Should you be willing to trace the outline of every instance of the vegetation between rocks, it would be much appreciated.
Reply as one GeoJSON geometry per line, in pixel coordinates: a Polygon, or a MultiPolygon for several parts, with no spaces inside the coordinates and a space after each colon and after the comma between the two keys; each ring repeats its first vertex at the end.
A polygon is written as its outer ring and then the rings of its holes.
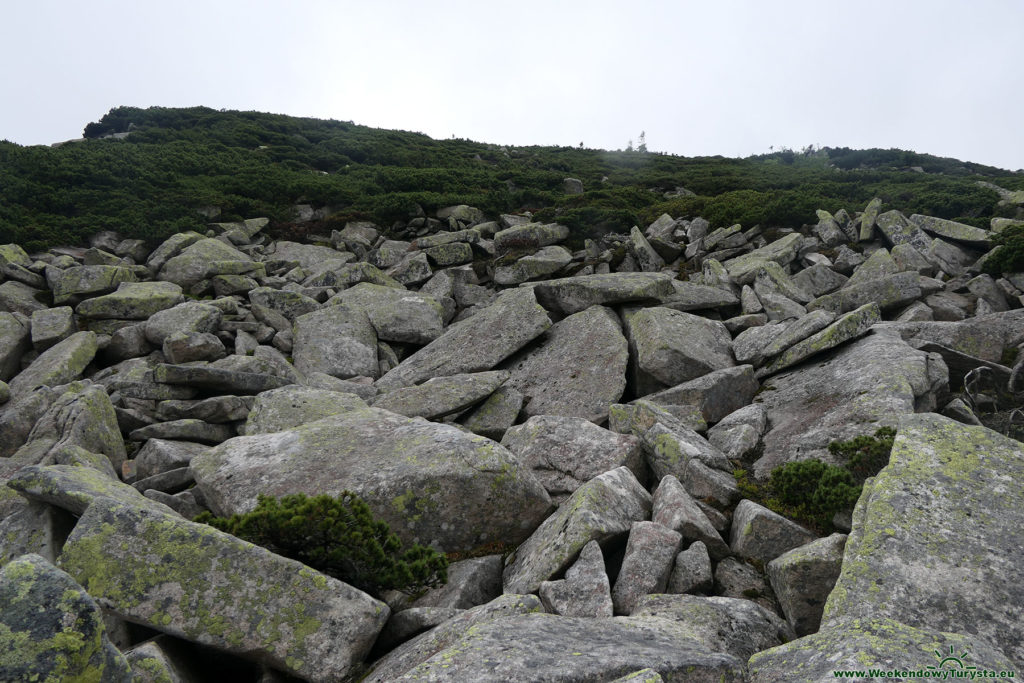
{"type": "Polygon", "coordinates": [[[416,544],[404,549],[400,540],[385,522],[375,519],[368,505],[356,494],[346,490],[336,497],[324,495],[309,497],[303,494],[288,495],[279,499],[260,494],[255,510],[223,519],[204,511],[196,520],[300,562],[374,595],[394,589],[411,595],[446,583],[448,562],[444,555],[430,548],[416,544]]]}

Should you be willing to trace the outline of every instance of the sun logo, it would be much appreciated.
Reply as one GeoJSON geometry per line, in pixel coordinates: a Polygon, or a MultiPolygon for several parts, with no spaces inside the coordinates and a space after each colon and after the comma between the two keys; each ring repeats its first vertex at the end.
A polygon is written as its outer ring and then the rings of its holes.
{"type": "Polygon", "coordinates": [[[940,651],[936,650],[933,651],[936,657],[940,660],[938,666],[927,666],[927,669],[934,670],[945,668],[958,668],[964,670],[973,670],[977,668],[973,666],[967,666],[964,661],[968,656],[968,652],[964,651],[958,656],[956,656],[954,647],[950,645],[948,655],[943,655],[940,651]]]}

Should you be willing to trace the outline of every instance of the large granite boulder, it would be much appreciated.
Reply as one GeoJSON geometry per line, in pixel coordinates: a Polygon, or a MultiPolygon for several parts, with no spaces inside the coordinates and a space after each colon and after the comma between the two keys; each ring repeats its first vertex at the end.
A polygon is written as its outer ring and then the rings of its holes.
{"type": "Polygon", "coordinates": [[[170,282],[122,282],[114,292],[82,301],[74,311],[81,317],[94,319],[144,320],[158,312],[175,306],[184,300],[181,286],[170,282]]]}
{"type": "Polygon", "coordinates": [[[626,324],[630,350],[630,363],[637,394],[642,395],[691,380],[711,372],[735,365],[731,350],[732,338],[722,323],[691,314],[662,307],[651,307],[639,310],[627,317],[626,324]]]}
{"type": "Polygon", "coordinates": [[[527,416],[555,415],[584,418],[599,424],[607,419],[609,407],[620,399],[625,389],[628,358],[627,342],[621,331],[618,319],[611,310],[601,306],[595,306],[567,317],[554,325],[540,338],[539,343],[510,358],[502,367],[512,372],[507,387],[517,390],[524,396],[524,411],[527,416]]]}
{"type": "Polygon", "coordinates": [[[60,304],[89,296],[110,292],[116,289],[120,283],[137,281],[138,277],[133,269],[124,266],[104,265],[89,265],[87,266],[75,266],[61,271],[52,284],[54,303],[60,304]]]}
{"type": "Polygon", "coordinates": [[[540,282],[533,286],[537,299],[545,308],[568,315],[582,311],[594,305],[603,305],[632,302],[655,302],[671,296],[674,292],[671,275],[663,273],[608,273],[604,274],[583,275],[540,282]]]}
{"type": "Polygon", "coordinates": [[[260,393],[256,398],[252,408],[246,419],[245,434],[252,435],[284,431],[303,424],[355,409],[367,407],[366,403],[354,394],[310,387],[290,385],[260,393]]]}
{"type": "Polygon", "coordinates": [[[379,373],[377,347],[377,334],[364,310],[353,306],[339,304],[300,316],[295,321],[294,330],[293,355],[296,369],[303,374],[320,372],[343,379],[358,376],[377,377],[379,373]]]}
{"type": "Polygon", "coordinates": [[[159,280],[173,282],[187,290],[207,278],[222,273],[230,273],[235,269],[227,264],[240,264],[244,267],[248,267],[252,260],[249,256],[217,239],[203,238],[188,246],[164,263],[157,276],[159,280]]]}
{"type": "Polygon", "coordinates": [[[20,371],[22,355],[31,347],[31,327],[27,318],[20,318],[9,312],[0,312],[0,381],[7,381],[20,371]]]}
{"type": "Polygon", "coordinates": [[[488,372],[459,374],[430,379],[418,386],[394,389],[377,397],[373,404],[376,407],[410,417],[423,417],[427,419],[435,419],[463,411],[484,400],[497,390],[510,376],[507,371],[490,371],[488,372]]]}
{"type": "Polygon", "coordinates": [[[444,329],[444,309],[434,297],[421,293],[369,283],[360,283],[355,286],[345,290],[330,299],[328,305],[343,304],[364,310],[377,333],[378,338],[387,341],[417,344],[427,344],[441,335],[444,329]]]}
{"type": "Polygon", "coordinates": [[[464,433],[454,427],[406,417],[376,408],[357,408],[283,431],[231,439],[190,461],[197,485],[216,514],[226,515],[252,510],[260,493],[278,496],[295,493],[336,495],[347,489],[355,492],[406,542],[431,544],[446,551],[467,551],[492,542],[519,543],[537,527],[549,511],[550,499],[536,479],[505,449],[488,439],[464,433]]]}
{"type": "Polygon", "coordinates": [[[40,354],[29,366],[10,381],[11,396],[16,399],[42,385],[53,386],[64,384],[79,378],[94,358],[98,349],[97,335],[92,332],[78,332],[40,354]]]}
{"type": "Polygon", "coordinates": [[[208,526],[152,509],[125,505],[103,498],[94,501],[82,516],[63,549],[59,564],[92,596],[121,617],[169,634],[267,663],[277,669],[315,681],[333,681],[345,677],[365,657],[389,615],[389,607],[349,585],[208,526]],[[164,556],[175,561],[153,561],[164,556]]]}

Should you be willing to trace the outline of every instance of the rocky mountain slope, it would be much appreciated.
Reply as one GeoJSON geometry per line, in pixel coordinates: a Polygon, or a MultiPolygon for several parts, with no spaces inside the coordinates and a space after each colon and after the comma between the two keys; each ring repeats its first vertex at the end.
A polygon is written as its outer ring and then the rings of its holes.
{"type": "Polygon", "coordinates": [[[935,653],[953,653],[981,671],[1024,668],[1024,574],[1018,561],[1024,525],[1024,449],[1018,431],[1024,333],[1024,273],[980,274],[1002,220],[988,229],[882,208],[875,200],[859,213],[819,211],[819,223],[800,231],[727,228],[663,215],[648,226],[567,249],[568,228],[518,215],[490,216],[465,205],[444,208],[395,239],[371,223],[354,221],[309,243],[268,239],[265,218],[208,225],[208,233],[177,233],[156,246],[100,232],[90,248],[57,248],[31,256],[15,244],[0,246],[0,525],[0,679],[136,681],[395,681],[832,680],[834,670],[945,668],[935,653]],[[401,538],[455,554],[447,585],[418,596],[370,594],[191,519],[205,509],[223,515],[252,510],[259,494],[333,493],[356,491],[401,538]],[[889,463],[866,482],[857,505],[823,526],[781,515],[753,493],[783,464],[812,459],[847,465],[828,444],[870,434],[883,425],[897,429],[889,463]]]}

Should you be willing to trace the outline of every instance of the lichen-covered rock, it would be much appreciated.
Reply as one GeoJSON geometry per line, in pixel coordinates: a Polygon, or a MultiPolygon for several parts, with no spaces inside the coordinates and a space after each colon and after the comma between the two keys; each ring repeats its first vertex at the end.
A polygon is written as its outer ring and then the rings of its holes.
{"type": "Polygon", "coordinates": [[[518,417],[524,401],[524,396],[518,390],[502,385],[462,420],[463,426],[472,432],[498,441],[502,439],[508,428],[514,424],[518,417]]]}
{"type": "Polygon", "coordinates": [[[230,425],[222,424],[211,424],[201,420],[190,418],[186,418],[167,422],[160,422],[135,429],[128,434],[129,439],[135,441],[143,441],[154,438],[161,439],[174,439],[213,445],[218,444],[235,436],[237,431],[230,425]]]}
{"type": "Polygon", "coordinates": [[[565,578],[555,581],[545,581],[540,585],[539,596],[548,612],[564,616],[600,618],[613,616],[613,605],[609,580],[605,568],[604,559],[599,544],[595,541],[590,541],[584,547],[575,563],[566,571],[565,578]]]}
{"type": "Polygon", "coordinates": [[[659,421],[642,433],[640,437],[646,460],[657,481],[668,475],[674,476],[682,481],[686,476],[687,469],[691,461],[701,462],[708,467],[723,471],[731,471],[731,466],[726,457],[697,433],[681,425],[659,421]]]}
{"type": "MultiPolygon", "coordinates": [[[[860,337],[867,333],[870,327],[880,321],[880,312],[876,303],[870,302],[842,316],[823,329],[805,338],[782,351],[774,360],[757,372],[758,376],[762,377],[770,375],[797,364],[808,358],[860,337]]],[[[815,313],[811,313],[805,318],[811,318],[815,313]]],[[[769,344],[768,348],[772,350],[773,344],[769,344]]]]}
{"type": "Polygon", "coordinates": [[[699,377],[645,397],[647,401],[666,406],[691,405],[697,408],[707,423],[716,423],[731,413],[749,404],[760,387],[754,375],[753,368],[748,364],[713,371],[699,377]]]}
{"type": "Polygon", "coordinates": [[[295,493],[336,495],[347,489],[355,492],[406,542],[432,544],[447,551],[467,551],[492,542],[516,543],[527,537],[547,514],[551,502],[543,488],[508,450],[483,437],[467,434],[454,427],[409,418],[375,408],[358,408],[279,432],[234,438],[192,460],[191,465],[197,484],[214,513],[224,515],[245,512],[254,508],[259,493],[277,496],[295,493]]]}
{"type": "Polygon", "coordinates": [[[784,267],[796,259],[799,244],[803,237],[799,232],[793,232],[765,246],[730,260],[724,263],[729,275],[737,285],[752,284],[758,272],[768,261],[772,261],[784,267]]]}
{"type": "Polygon", "coordinates": [[[631,435],[618,434],[602,428],[582,418],[547,415],[536,415],[523,424],[508,429],[501,443],[518,457],[520,462],[531,470],[555,502],[561,502],[580,486],[600,474],[623,466],[627,467],[638,477],[644,476],[644,465],[639,439],[631,435]]]}
{"type": "Polygon", "coordinates": [[[205,525],[188,522],[175,515],[101,499],[93,501],[69,537],[60,559],[60,566],[84,586],[87,592],[122,617],[168,634],[269,663],[276,668],[312,681],[332,681],[345,677],[365,657],[389,615],[387,606],[349,585],[205,525]],[[153,557],[174,557],[175,561],[154,563],[153,557]]]}
{"type": "Polygon", "coordinates": [[[452,242],[427,248],[422,251],[427,257],[429,262],[436,267],[443,268],[471,262],[473,259],[473,251],[469,244],[462,242],[452,242]]]}
{"type": "Polygon", "coordinates": [[[55,562],[65,539],[74,526],[75,518],[59,508],[38,501],[28,500],[9,501],[5,507],[13,512],[0,519],[0,567],[20,556],[32,553],[40,556],[49,562],[55,562]]]}
{"type": "Polygon", "coordinates": [[[821,538],[782,554],[767,564],[766,573],[785,616],[797,635],[805,636],[818,630],[826,599],[833,588],[840,573],[847,535],[836,533],[825,538],[821,538]]]}
{"type": "Polygon", "coordinates": [[[661,306],[667,308],[686,312],[690,311],[734,307],[739,303],[738,297],[728,289],[685,281],[677,280],[672,280],[673,293],[662,299],[661,306]]]}
{"type": "Polygon", "coordinates": [[[706,548],[706,553],[719,560],[727,556],[730,551],[728,546],[710,521],[676,477],[668,475],[661,480],[653,496],[652,520],[657,523],[680,534],[684,543],[699,542],[706,548]]]}
{"type": "Polygon", "coordinates": [[[378,396],[372,405],[376,407],[410,417],[423,417],[427,419],[434,419],[462,411],[478,403],[489,396],[509,378],[510,374],[506,371],[491,371],[487,372],[460,374],[430,379],[418,386],[398,388],[378,396]]]}
{"type": "Polygon", "coordinates": [[[223,395],[195,401],[183,401],[169,400],[161,401],[157,406],[155,417],[160,421],[166,421],[189,418],[201,420],[212,423],[234,422],[246,419],[252,408],[255,400],[254,396],[241,396],[223,395]]]}
{"type": "Polygon", "coordinates": [[[109,294],[87,299],[78,304],[75,311],[81,317],[91,319],[144,320],[160,311],[174,307],[184,300],[181,286],[170,282],[123,282],[118,286],[117,290],[109,294]]]}
{"type": "Polygon", "coordinates": [[[77,332],[39,355],[28,367],[10,381],[11,396],[16,399],[33,390],[40,385],[55,386],[68,383],[80,377],[83,372],[95,356],[98,349],[97,335],[92,332],[77,332]]]}
{"type": "Polygon", "coordinates": [[[233,268],[230,264],[242,263],[246,268],[253,260],[244,253],[216,239],[202,238],[188,246],[164,263],[157,276],[159,280],[172,282],[186,289],[190,288],[205,279],[223,273],[232,273],[233,268]]]}
{"type": "Polygon", "coordinates": [[[903,416],[888,464],[865,488],[854,514],[853,530],[847,542],[842,573],[826,605],[822,628],[854,620],[893,618],[909,626],[976,635],[1005,652],[1019,667],[1024,666],[1024,628],[1014,606],[1024,603],[1024,575],[1015,554],[1024,517],[1020,482],[1024,476],[1024,449],[1020,443],[983,427],[966,426],[934,413],[903,416]]]}
{"type": "Polygon", "coordinates": [[[641,597],[634,611],[634,616],[656,617],[676,622],[686,629],[689,637],[694,639],[709,651],[729,653],[745,661],[754,653],[782,644],[794,638],[792,629],[781,618],[753,602],[736,598],[662,594],[641,597]]]}
{"type": "Polygon", "coordinates": [[[601,543],[625,536],[634,522],[646,519],[651,509],[651,497],[627,468],[621,467],[597,476],[576,490],[510,557],[504,572],[504,590],[510,593],[529,593],[537,591],[543,581],[550,580],[569,565],[588,542],[595,540],[601,543]]]}
{"type": "Polygon", "coordinates": [[[398,366],[381,377],[377,383],[380,388],[394,388],[414,385],[432,377],[490,370],[550,327],[551,322],[543,308],[539,306],[532,291],[527,288],[504,292],[493,303],[471,317],[450,326],[440,337],[407,358],[398,366]]]}
{"type": "Polygon", "coordinates": [[[627,318],[627,332],[630,350],[630,365],[638,395],[644,395],[694,379],[710,372],[735,365],[731,351],[731,336],[722,323],[691,314],[660,307],[651,307],[639,310],[627,318]]]}
{"type": "Polygon", "coordinates": [[[63,306],[33,312],[31,319],[31,332],[33,347],[38,351],[43,351],[73,334],[77,330],[74,323],[73,310],[70,306],[63,306]]]}
{"type": "Polygon", "coordinates": [[[216,307],[206,303],[188,301],[173,307],[156,312],[147,319],[145,325],[146,339],[155,346],[161,347],[165,339],[173,334],[181,332],[212,333],[218,330],[223,317],[222,312],[216,307]]]}
{"type": "Polygon", "coordinates": [[[1000,363],[1005,348],[1019,343],[1020,331],[1024,325],[1024,310],[1016,310],[973,317],[962,322],[934,321],[899,323],[881,323],[878,329],[887,333],[893,333],[915,344],[922,342],[933,342],[971,356],[987,361],[1000,363]]]}
{"type": "Polygon", "coordinates": [[[514,249],[537,249],[560,242],[568,238],[570,232],[568,227],[555,223],[547,224],[531,223],[510,227],[495,234],[494,245],[496,253],[502,254],[514,249]]]}
{"type": "Polygon", "coordinates": [[[802,270],[791,278],[793,283],[814,297],[818,297],[833,292],[843,286],[848,280],[845,276],[837,272],[827,265],[823,264],[817,264],[802,270]]]}
{"type": "Polygon", "coordinates": [[[873,302],[882,310],[890,310],[907,304],[923,296],[919,277],[917,272],[904,272],[871,280],[858,284],[847,284],[835,292],[818,297],[807,305],[807,311],[823,309],[839,314],[847,312],[873,302]]]}
{"type": "Polygon", "coordinates": [[[693,593],[710,593],[714,585],[711,561],[706,545],[700,541],[695,541],[685,550],[679,552],[676,556],[666,589],[666,593],[674,594],[693,593]]]}
{"type": "Polygon", "coordinates": [[[198,361],[212,361],[220,359],[227,355],[227,351],[219,338],[215,335],[208,332],[176,332],[165,338],[162,347],[163,354],[169,363],[180,364],[198,361]]]}
{"type": "Polygon", "coordinates": [[[262,306],[280,313],[289,321],[293,321],[298,317],[318,310],[321,306],[316,300],[299,292],[282,289],[276,289],[269,287],[258,287],[248,292],[248,298],[253,305],[262,306]]]}
{"type": "Polygon", "coordinates": [[[88,265],[68,268],[63,270],[52,284],[54,303],[59,304],[89,295],[101,294],[113,291],[123,282],[135,282],[138,278],[134,270],[124,266],[102,265],[88,265]]]}
{"type": "Polygon", "coordinates": [[[682,540],[679,533],[656,522],[648,521],[639,521],[632,524],[621,565],[612,594],[614,609],[617,614],[626,615],[632,614],[637,603],[643,595],[664,593],[674,561],[682,540]]]}
{"type": "Polygon", "coordinates": [[[496,265],[493,279],[495,283],[507,286],[547,277],[557,272],[572,261],[572,256],[564,247],[553,245],[541,249],[533,254],[522,257],[507,265],[496,265]]]}
{"type": "MultiPolygon", "coordinates": [[[[854,272],[843,287],[850,287],[897,274],[901,270],[887,249],[881,248],[875,251],[861,264],[856,267],[854,272]]],[[[900,245],[911,249],[910,245],[900,245]]]]}
{"type": "Polygon", "coordinates": [[[21,356],[31,347],[31,327],[27,319],[16,316],[12,313],[0,311],[0,381],[8,381],[21,370],[21,356]]]}
{"type": "Polygon", "coordinates": [[[20,468],[6,484],[27,498],[53,505],[77,515],[82,515],[91,503],[101,497],[109,498],[119,504],[158,508],[171,512],[160,504],[149,501],[136,489],[104,473],[89,467],[66,465],[52,465],[44,466],[33,465],[20,468]]]}
{"type": "Polygon", "coordinates": [[[991,247],[992,232],[946,219],[916,214],[909,216],[909,221],[926,231],[944,238],[956,241],[968,246],[986,249],[991,247]]]}
{"type": "Polygon", "coordinates": [[[0,311],[22,314],[30,317],[34,311],[48,308],[51,297],[44,289],[39,289],[14,280],[8,280],[0,284],[0,311]]]}
{"type": "Polygon", "coordinates": [[[447,583],[443,586],[428,590],[425,594],[415,600],[413,607],[441,607],[457,609],[469,609],[490,602],[502,594],[502,578],[503,560],[501,555],[488,555],[452,562],[447,569],[447,583]]]}
{"type": "Polygon", "coordinates": [[[278,239],[275,243],[275,248],[270,258],[277,261],[294,262],[304,269],[309,269],[323,262],[339,258],[343,253],[330,247],[311,244],[305,244],[278,239]]]}
{"type": "Polygon", "coordinates": [[[293,355],[296,369],[302,373],[321,372],[344,379],[356,376],[377,377],[379,373],[377,347],[377,334],[364,310],[353,306],[339,304],[297,317],[294,327],[293,355]]]}
{"type": "Polygon", "coordinates": [[[662,273],[625,273],[624,272],[576,276],[540,282],[531,287],[536,293],[537,299],[545,308],[568,315],[582,311],[592,306],[632,302],[659,301],[674,294],[671,275],[662,273]]]}
{"type": "Polygon", "coordinates": [[[767,425],[767,418],[764,406],[758,403],[753,403],[731,413],[708,431],[707,438],[710,444],[721,451],[732,460],[741,460],[754,451],[758,445],[767,425]]]}
{"type": "Polygon", "coordinates": [[[444,332],[444,310],[434,297],[427,294],[369,283],[361,283],[339,293],[328,301],[328,305],[343,304],[364,309],[379,338],[388,341],[417,344],[428,344],[444,332]]]}
{"type": "Polygon", "coordinates": [[[245,435],[253,435],[283,431],[296,426],[348,411],[367,407],[366,402],[354,394],[315,388],[290,385],[260,393],[246,419],[245,435]]]}
{"type": "Polygon", "coordinates": [[[630,248],[640,267],[641,271],[648,272],[658,272],[664,267],[665,263],[661,256],[655,251],[642,232],[637,226],[633,226],[630,233],[629,242],[630,248]]]}
{"type": "Polygon", "coordinates": [[[814,534],[784,517],[752,501],[744,499],[737,506],[734,512],[730,536],[730,547],[735,555],[765,564],[787,551],[810,542],[816,538],[814,534]]]}
{"type": "Polygon", "coordinates": [[[122,654],[112,645],[107,636],[100,607],[73,578],[38,555],[29,554],[12,561],[0,569],[0,627],[0,679],[7,681],[99,681],[114,683],[128,683],[133,680],[131,669],[122,654]]]}

